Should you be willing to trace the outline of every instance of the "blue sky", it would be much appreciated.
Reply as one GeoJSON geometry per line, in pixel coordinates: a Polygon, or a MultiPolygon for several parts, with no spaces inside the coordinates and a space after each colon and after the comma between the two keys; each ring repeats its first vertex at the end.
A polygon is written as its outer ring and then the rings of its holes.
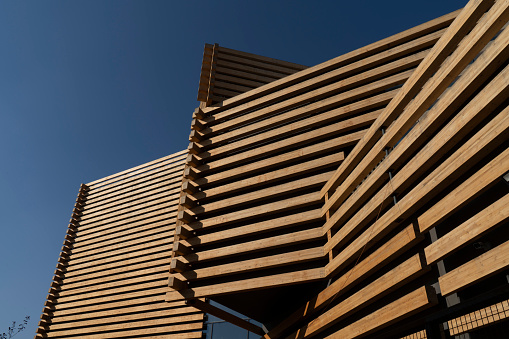
{"type": "Polygon", "coordinates": [[[26,314],[32,317],[28,329],[15,338],[32,338],[44,303],[80,183],[85,183],[187,148],[191,113],[198,104],[196,97],[204,43],[218,43],[222,46],[311,66],[465,6],[464,0],[388,1],[363,0],[351,1],[115,1],[5,1],[0,2],[0,318],[0,333],[6,330],[12,320],[22,320],[26,314]]]}

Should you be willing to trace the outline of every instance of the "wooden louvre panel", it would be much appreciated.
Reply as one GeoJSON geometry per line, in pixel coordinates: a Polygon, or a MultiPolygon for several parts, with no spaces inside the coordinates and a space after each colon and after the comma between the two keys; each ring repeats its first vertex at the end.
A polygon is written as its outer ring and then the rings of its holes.
{"type": "Polygon", "coordinates": [[[51,338],[120,338],[133,337],[156,338],[202,338],[204,314],[196,309],[186,305],[183,299],[165,303],[165,295],[168,290],[167,282],[181,181],[187,152],[182,151],[104,178],[82,186],[77,202],[80,210],[75,210],[76,219],[65,259],[59,266],[50,293],[51,297],[48,301],[36,337],[51,338]]]}
{"type": "MultiPolygon", "coordinates": [[[[184,228],[197,235],[179,240],[190,252],[174,256],[175,264],[170,276],[188,284],[186,289],[176,281],[174,291],[167,294],[168,302],[180,298],[214,297],[319,281],[326,277],[325,266],[328,260],[323,248],[328,236],[320,231],[325,219],[320,213],[323,202],[320,196],[320,190],[347,155],[398,92],[442,35],[457,13],[453,13],[331,61],[302,71],[242,94],[242,99],[227,99],[222,107],[199,109],[204,114],[190,139],[193,158],[187,163],[184,177],[185,197],[181,199],[179,219],[184,228]]],[[[390,258],[418,241],[414,229],[410,227],[396,242],[400,245],[383,254],[390,258]]],[[[425,271],[420,265],[417,275],[425,271]]]]}
{"type": "MultiPolygon", "coordinates": [[[[507,185],[500,183],[509,168],[509,109],[506,104],[509,93],[509,31],[505,27],[509,19],[509,2],[472,1],[459,12],[454,13],[455,19],[391,100],[381,111],[377,118],[323,187],[320,194],[324,201],[320,215],[325,218],[321,233],[328,238],[323,251],[330,258],[324,272],[332,283],[266,334],[264,338],[345,338],[369,335],[371,327],[382,326],[385,318],[391,325],[412,316],[416,312],[430,312],[424,309],[395,309],[403,293],[417,284],[411,274],[421,275],[424,282],[436,284],[444,297],[462,291],[507,269],[508,233],[502,230],[509,216],[507,209],[507,185]],[[461,258],[462,251],[449,263],[448,258],[482,237],[497,238],[496,243],[482,255],[470,260],[471,255],[461,258]],[[388,268],[371,268],[364,284],[356,285],[358,279],[354,272],[370,263],[375,252],[388,268]],[[405,231],[416,239],[385,259],[384,249],[395,241],[405,231]],[[391,291],[389,275],[406,265],[416,255],[422,262],[411,270],[409,265],[397,277],[402,281],[391,291]],[[448,271],[444,274],[434,265],[440,260],[446,260],[448,271]],[[426,233],[435,227],[440,237],[432,243],[426,233]],[[355,314],[369,314],[363,318],[355,314]]],[[[391,334],[402,336],[425,326],[424,317],[412,318],[411,328],[392,329],[391,334]]]]}
{"type": "Polygon", "coordinates": [[[222,47],[217,44],[205,44],[198,93],[198,101],[204,102],[209,106],[233,97],[239,94],[247,92],[253,89],[295,73],[299,71],[307,68],[307,66],[297,64],[222,47]]]}
{"type": "MultiPolygon", "coordinates": [[[[442,53],[441,64],[426,58],[402,89],[402,91],[411,91],[411,84],[422,82],[423,74],[430,74],[427,70],[420,70],[421,66],[436,63],[433,77],[428,77],[422,89],[404,109],[395,121],[388,118],[395,106],[394,102],[404,97],[401,91],[374,123],[378,126],[387,126],[376,143],[350,174],[345,174],[343,164],[321,192],[329,197],[321,212],[330,216],[322,229],[322,233],[332,232],[332,237],[325,247],[326,252],[339,251],[328,266],[328,273],[336,272],[357,254],[369,240],[368,247],[415,212],[431,199],[445,193],[445,186],[457,179],[484,156],[497,148],[503,141],[507,116],[503,106],[507,95],[507,69],[499,69],[507,59],[509,31],[502,29],[507,21],[507,2],[497,2],[490,8],[488,4],[471,2],[463,11],[435,47],[431,58],[437,58],[443,48],[447,53],[442,53]],[[345,177],[344,182],[339,186],[337,179],[345,177]],[[457,45],[451,45],[451,41],[462,41],[457,45]],[[464,138],[475,132],[474,136],[468,140],[464,138]],[[346,246],[353,239],[359,239],[346,246]]],[[[373,125],[369,133],[362,141],[363,145],[373,133],[373,125]]],[[[346,159],[356,158],[355,150],[346,159]]],[[[358,145],[356,149],[363,149],[358,145]]]]}

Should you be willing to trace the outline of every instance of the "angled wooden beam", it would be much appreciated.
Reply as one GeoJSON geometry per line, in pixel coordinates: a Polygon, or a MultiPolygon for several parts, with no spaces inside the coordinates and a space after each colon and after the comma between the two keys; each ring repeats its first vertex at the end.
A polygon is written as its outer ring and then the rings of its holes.
{"type": "Polygon", "coordinates": [[[215,306],[209,304],[198,299],[189,299],[191,300],[186,300],[186,304],[194,307],[206,313],[211,314],[230,323],[242,328],[250,332],[263,336],[265,333],[262,328],[259,327],[254,324],[247,321],[223,310],[215,306]]]}
{"type": "Polygon", "coordinates": [[[505,269],[509,266],[509,240],[472,260],[447,273],[439,278],[440,289],[443,295],[446,296],[451,294],[489,277],[505,269]]]}

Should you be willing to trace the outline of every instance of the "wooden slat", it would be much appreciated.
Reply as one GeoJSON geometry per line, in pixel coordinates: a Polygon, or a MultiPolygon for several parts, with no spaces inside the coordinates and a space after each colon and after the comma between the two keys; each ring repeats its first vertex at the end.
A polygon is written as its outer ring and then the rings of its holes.
{"type": "MultiPolygon", "coordinates": [[[[226,131],[220,135],[210,137],[210,143],[223,142],[239,137],[248,133],[252,133],[267,127],[306,115],[306,112],[312,113],[330,108],[342,103],[350,102],[361,95],[367,95],[378,89],[379,91],[384,89],[401,83],[411,75],[412,71],[404,72],[400,74],[395,74],[418,64],[424,57],[427,53],[427,50],[366,72],[316,90],[298,97],[290,99],[264,109],[248,114],[253,119],[262,117],[266,114],[272,114],[279,111],[284,110],[282,114],[272,117],[260,122],[255,122],[239,130],[226,131]],[[307,104],[304,108],[292,108],[297,105],[307,104]]],[[[228,128],[233,127],[223,123],[204,131],[206,133],[216,132],[217,128],[228,128]]],[[[246,122],[243,118],[242,123],[246,122]]]]}
{"type": "Polygon", "coordinates": [[[161,158],[131,168],[114,174],[91,182],[86,185],[90,187],[99,186],[104,185],[106,181],[111,181],[112,178],[116,180],[120,178],[124,178],[126,174],[131,175],[147,169],[148,168],[153,168],[155,164],[157,166],[162,162],[167,162],[165,163],[177,161],[185,157],[186,150],[183,150],[161,158]]]}
{"type": "Polygon", "coordinates": [[[108,288],[116,285],[107,285],[111,283],[119,285],[143,281],[150,279],[160,279],[163,273],[165,278],[170,267],[167,257],[166,259],[151,262],[149,267],[146,263],[138,269],[130,266],[115,270],[108,271],[106,276],[103,272],[84,276],[79,276],[78,279],[71,280],[66,277],[64,278],[65,288],[69,290],[62,290],[59,294],[67,292],[75,293],[75,290],[80,288],[97,289],[99,284],[103,288],[108,288]]]}
{"type": "MultiPolygon", "coordinates": [[[[196,309],[190,307],[184,308],[179,308],[157,311],[151,310],[145,306],[143,314],[139,311],[133,314],[113,316],[114,317],[103,317],[99,319],[85,320],[69,322],[55,323],[51,322],[51,330],[56,330],[71,329],[79,327],[100,326],[107,326],[114,323],[129,322],[139,321],[154,318],[158,318],[162,317],[173,318],[173,322],[177,323],[178,322],[184,321],[187,314],[191,315],[198,312],[196,309]],[[183,321],[178,318],[184,316],[183,321]]],[[[137,308],[138,311],[144,308],[137,308]]],[[[82,330],[89,330],[87,327],[82,330]]]]}
{"type": "Polygon", "coordinates": [[[261,62],[265,64],[273,64],[282,67],[297,70],[303,70],[309,67],[291,62],[281,60],[249,53],[232,49],[227,48],[219,45],[218,50],[222,55],[232,55],[240,57],[244,60],[253,60],[261,62]]]}
{"type": "Polygon", "coordinates": [[[157,301],[161,301],[161,296],[168,291],[168,287],[167,286],[160,288],[147,289],[142,291],[138,291],[126,293],[118,295],[95,298],[91,301],[83,300],[72,301],[64,303],[57,303],[55,307],[58,309],[68,309],[87,306],[95,304],[103,304],[102,307],[104,309],[110,306],[113,302],[120,301],[119,305],[123,306],[131,305],[130,300],[138,298],[142,298],[152,296],[156,296],[151,300],[157,301]]]}
{"type": "Polygon", "coordinates": [[[322,238],[318,227],[306,230],[277,236],[228,246],[222,247],[220,250],[216,249],[198,252],[184,257],[187,262],[194,262],[198,261],[202,262],[206,260],[242,254],[269,248],[279,247],[285,245],[292,245],[315,240],[322,238]]]}
{"type": "MultiPolygon", "coordinates": [[[[397,218],[403,217],[415,210],[428,199],[430,199],[430,195],[438,188],[445,186],[446,181],[459,176],[465,168],[480,160],[479,155],[492,149],[500,143],[500,136],[509,129],[509,107],[494,118],[424,179],[394,206],[358,237],[356,241],[349,245],[328,265],[328,272],[330,273],[337,269],[350,260],[362,247],[369,246],[375,242],[395,226],[395,222],[397,218]]],[[[504,159],[505,154],[508,150],[500,155],[488,165],[491,166],[497,163],[497,159],[504,159]]],[[[501,168],[509,168],[507,165],[501,168]]]]}
{"type": "Polygon", "coordinates": [[[144,242],[143,237],[151,237],[157,234],[163,234],[168,232],[172,232],[175,228],[175,226],[167,221],[163,221],[153,224],[145,225],[145,227],[140,227],[133,229],[127,229],[131,232],[115,232],[115,238],[108,236],[103,239],[97,239],[98,241],[93,244],[84,245],[83,243],[79,244],[73,243],[72,253],[76,258],[82,255],[86,255],[83,252],[101,247],[115,246],[120,249],[122,243],[125,246],[129,246],[138,243],[144,242]]]}
{"type": "Polygon", "coordinates": [[[316,247],[307,249],[269,256],[248,260],[239,261],[227,264],[214,266],[207,266],[206,268],[198,269],[181,273],[183,277],[190,281],[207,277],[217,277],[232,274],[236,274],[254,271],[263,269],[272,268],[289,264],[302,263],[313,260],[323,258],[323,252],[321,247],[316,247]]]}
{"type": "Polygon", "coordinates": [[[490,7],[493,1],[471,1],[465,7],[443,35],[407,82],[403,85],[402,89],[386,108],[383,114],[370,128],[363,140],[355,146],[347,161],[340,166],[335,174],[324,187],[321,192],[321,196],[341,185],[337,196],[344,196],[344,192],[349,191],[356,186],[363,171],[380,160],[380,154],[385,147],[394,145],[407,131],[392,127],[380,140],[381,134],[380,129],[384,126],[388,126],[405,110],[405,116],[398,118],[397,123],[410,126],[414,124],[410,117],[419,116],[430,106],[447,87],[450,83],[484,46],[483,44],[476,44],[478,40],[488,40],[501,29],[504,24],[491,26],[485,24],[476,26],[477,21],[490,7]],[[477,38],[476,33],[488,29],[489,33],[477,38]],[[448,59],[447,67],[439,67],[452,52],[454,54],[448,59]],[[466,34],[474,28],[474,30],[466,40],[461,41],[466,34]],[[412,107],[406,107],[419,92],[418,97],[412,101],[412,107]],[[460,48],[456,48],[460,42],[460,48]]]}
{"type": "Polygon", "coordinates": [[[503,197],[460,225],[425,248],[426,259],[429,265],[442,259],[458,249],[473,241],[485,233],[489,231],[509,217],[509,193],[503,197]]]}
{"type": "MultiPolygon", "coordinates": [[[[427,36],[422,36],[410,41],[405,41],[401,45],[395,44],[397,46],[381,53],[368,55],[363,58],[356,58],[347,62],[342,62],[336,63],[335,67],[329,64],[328,70],[323,70],[313,77],[306,76],[309,69],[297,73],[306,77],[296,84],[293,84],[295,74],[286,77],[288,87],[267,94],[263,97],[259,99],[253,99],[247,104],[242,104],[236,107],[233,107],[223,112],[214,111],[214,120],[220,120],[233,117],[248,110],[269,105],[292,96],[313,90],[325,84],[345,77],[352,74],[351,72],[360,72],[394,60],[398,58],[412,53],[434,44],[442,34],[433,32],[427,36]]],[[[255,94],[257,89],[249,92],[255,94]]],[[[224,106],[223,110],[229,106],[224,106]]],[[[314,67],[319,68],[320,65],[314,67]]],[[[225,101],[223,104],[227,105],[225,101]]]]}
{"type": "Polygon", "coordinates": [[[242,85],[247,87],[256,88],[265,84],[266,82],[255,81],[247,79],[231,76],[219,73],[216,73],[215,77],[216,81],[219,80],[226,82],[242,85]]]}
{"type": "Polygon", "coordinates": [[[241,291],[245,292],[274,287],[279,287],[308,282],[316,281],[323,278],[323,268],[315,268],[313,269],[259,277],[251,279],[242,280],[200,287],[177,292],[170,292],[166,294],[166,300],[169,301],[175,300],[184,296],[187,298],[193,298],[207,296],[230,294],[241,291]]]}
{"type": "MultiPolygon", "coordinates": [[[[248,105],[240,106],[245,102],[262,96],[281,89],[331,70],[384,51],[395,45],[402,44],[415,39],[419,37],[448,26],[460,12],[456,11],[392,36],[356,50],[294,74],[233,98],[223,101],[223,110],[229,109],[233,114],[247,108],[248,105]],[[233,112],[233,106],[237,109],[233,112]]],[[[209,108],[205,110],[210,113],[218,108],[209,108]]],[[[293,89],[289,89],[288,92],[293,92],[293,89]]],[[[282,97],[282,94],[277,95],[282,97]]]]}
{"type": "Polygon", "coordinates": [[[253,60],[243,57],[236,56],[224,53],[221,53],[221,49],[219,49],[218,60],[218,64],[223,64],[221,63],[226,62],[238,64],[237,68],[242,69],[246,66],[253,67],[262,70],[267,70],[279,73],[286,75],[295,73],[295,69],[290,69],[287,67],[276,65],[270,63],[253,60]]]}
{"type": "MultiPolygon", "coordinates": [[[[306,132],[299,135],[290,136],[286,139],[274,142],[261,148],[258,152],[262,152],[267,155],[272,154],[268,151],[268,147],[272,146],[275,150],[280,151],[285,149],[284,145],[288,145],[287,147],[296,147],[306,139],[310,142],[319,137],[323,138],[329,135],[335,135],[346,132],[351,130],[369,126],[379,115],[381,111],[377,111],[368,113],[338,122],[325,127],[317,128],[311,132],[306,132]]],[[[323,124],[319,116],[304,120],[247,138],[210,150],[206,151],[206,157],[207,161],[212,160],[221,155],[227,154],[232,151],[258,144],[263,141],[266,142],[272,138],[281,138],[289,134],[295,134],[302,130],[308,130],[314,128],[314,122],[317,126],[323,124]]],[[[332,112],[337,120],[339,109],[332,112]]],[[[307,115],[313,113],[307,111],[307,115]]],[[[370,104],[370,100],[365,100],[370,104]]]]}
{"type": "MultiPolygon", "coordinates": [[[[197,169],[204,172],[211,167],[218,169],[237,163],[241,164],[247,160],[245,159],[257,159],[263,156],[271,155],[278,150],[285,150],[299,145],[304,146],[313,142],[314,141],[320,141],[325,138],[329,138],[337,136],[337,132],[333,129],[328,127],[318,129],[291,138],[253,149],[218,160],[210,162],[206,165],[201,166],[197,169]]],[[[359,131],[344,135],[338,138],[336,146],[341,146],[346,147],[355,144],[365,132],[364,130],[359,131]]],[[[328,139],[328,143],[330,143],[330,139],[328,139]]],[[[371,119],[375,118],[373,115],[371,119]]]]}
{"type": "MultiPolygon", "coordinates": [[[[358,203],[361,198],[365,199],[373,193],[372,185],[391,168],[393,168],[396,162],[402,163],[407,157],[418,149],[440,125],[444,121],[459,108],[464,105],[465,99],[470,97],[487,78],[492,75],[493,71],[498,68],[501,60],[505,58],[503,44],[503,40],[501,45],[495,43],[483,53],[476,61],[443,96],[417,123],[384,160],[382,165],[375,169],[355,192],[354,196],[350,197],[345,201],[340,196],[342,190],[338,190],[324,206],[322,212],[338,207],[341,201],[340,212],[334,215],[329,223],[335,223],[346,211],[351,210],[354,201],[358,203]]],[[[421,151],[415,158],[422,160],[422,164],[437,154],[444,154],[448,148],[444,147],[451,138],[460,132],[466,135],[471,129],[475,122],[483,119],[475,116],[485,117],[491,109],[505,99],[507,84],[505,80],[507,69],[500,74],[476,97],[483,100],[474,99],[440,132],[441,138],[434,138],[439,141],[428,146],[428,153],[421,151]],[[431,150],[434,146],[436,150],[431,150]]],[[[406,173],[410,173],[407,165],[406,173]]],[[[324,226],[324,231],[330,228],[324,226]]],[[[414,170],[418,169],[422,166],[418,166],[414,170]]]]}
{"type": "MultiPolygon", "coordinates": [[[[311,111],[330,105],[357,99],[370,95],[377,94],[389,88],[402,83],[411,75],[412,71],[407,71],[376,81],[370,82],[362,76],[353,77],[346,80],[339,85],[336,83],[307,92],[299,96],[278,102],[270,106],[251,112],[236,119],[232,119],[209,127],[202,132],[205,134],[213,134],[226,131],[255,121],[308,103],[319,100],[331,95],[337,94],[338,96],[322,103],[309,107],[311,111]]],[[[421,60],[423,56],[419,55],[415,59],[415,63],[421,60]]],[[[255,125],[253,128],[247,130],[251,132],[259,125],[255,125]]],[[[218,115],[214,115],[214,119],[219,119],[218,115]]],[[[242,136],[237,133],[237,136],[242,136]]],[[[330,82],[332,80],[326,79],[330,82]]]]}
{"type": "Polygon", "coordinates": [[[92,212],[88,211],[82,217],[81,215],[80,225],[85,225],[94,221],[108,218],[124,211],[128,208],[143,206],[143,203],[146,203],[158,201],[163,201],[172,199],[172,195],[175,195],[180,192],[180,187],[175,187],[171,189],[167,187],[163,187],[159,189],[156,189],[148,195],[127,199],[111,205],[106,205],[104,209],[92,212]]]}
{"type": "MultiPolygon", "coordinates": [[[[162,303],[166,305],[170,305],[174,307],[178,307],[185,306],[185,303],[183,299],[172,301],[174,302],[168,303],[163,301],[160,295],[153,295],[145,297],[108,303],[106,304],[99,304],[91,305],[83,304],[77,308],[71,308],[59,307],[62,305],[56,305],[55,309],[53,312],[54,318],[62,316],[66,316],[80,314],[92,312],[103,312],[107,310],[114,310],[112,309],[131,307],[143,305],[154,305],[162,303]]],[[[157,307],[155,305],[154,309],[157,307]]]]}
{"type": "MultiPolygon", "coordinates": [[[[105,270],[112,267],[119,265],[118,261],[122,261],[123,266],[124,265],[136,263],[143,261],[147,261],[156,257],[168,256],[161,254],[155,254],[157,253],[171,250],[172,246],[168,245],[163,245],[157,248],[147,247],[149,248],[138,251],[125,253],[118,255],[114,258],[115,262],[113,262],[107,258],[97,260],[92,263],[89,262],[79,263],[75,265],[70,261],[70,267],[66,269],[70,273],[80,270],[82,270],[82,273],[87,272],[92,268],[96,270],[100,269],[105,270]]],[[[167,243],[172,243],[173,239],[167,239],[167,243]]]]}
{"type": "Polygon", "coordinates": [[[79,224],[80,231],[88,231],[94,229],[100,229],[106,225],[114,226],[119,224],[126,223],[128,218],[131,221],[138,220],[144,217],[139,213],[143,208],[143,212],[147,218],[151,212],[158,210],[160,211],[164,209],[168,212],[173,211],[176,207],[174,202],[177,195],[173,195],[175,196],[165,198],[155,202],[150,202],[143,204],[138,205],[130,209],[124,214],[117,215],[111,218],[92,221],[89,223],[79,224]]]}
{"type": "Polygon", "coordinates": [[[132,246],[123,246],[110,248],[106,251],[102,250],[93,250],[85,253],[89,255],[81,256],[76,258],[71,253],[70,259],[73,265],[90,262],[103,259],[107,257],[114,261],[116,256],[129,252],[133,253],[133,252],[159,246],[169,245],[173,239],[172,233],[168,232],[166,237],[155,237],[152,239],[147,239],[147,242],[139,244],[132,246]],[[148,240],[153,240],[149,243],[148,240]]]}
{"type": "Polygon", "coordinates": [[[320,186],[326,181],[332,172],[327,172],[320,174],[293,181],[283,184],[266,188],[249,193],[241,194],[235,196],[231,198],[224,199],[208,204],[206,203],[198,206],[192,209],[192,212],[198,215],[210,211],[216,212],[225,208],[231,208],[237,205],[249,202],[258,202],[269,199],[273,199],[293,191],[296,192],[299,190],[308,189],[320,186]]]}
{"type": "Polygon", "coordinates": [[[237,167],[230,170],[226,170],[219,173],[209,175],[205,178],[201,178],[196,180],[197,185],[216,184],[235,179],[241,176],[246,176],[261,171],[266,172],[285,165],[288,164],[306,160],[311,157],[319,155],[350,143],[351,136],[353,138],[352,142],[357,142],[362,136],[364,132],[362,131],[354,134],[350,134],[346,140],[344,136],[342,136],[309,146],[255,162],[237,167]]]}
{"type": "Polygon", "coordinates": [[[264,185],[282,180],[287,180],[295,176],[303,175],[309,172],[317,171],[337,164],[344,159],[344,152],[339,152],[337,153],[295,165],[282,168],[281,169],[237,181],[207,190],[201,191],[193,194],[193,197],[197,199],[216,197],[226,193],[231,193],[244,188],[254,188],[260,185],[264,185]]]}
{"type": "MultiPolygon", "coordinates": [[[[442,199],[440,204],[436,204],[425,212],[418,218],[419,226],[422,232],[427,231],[439,222],[456,211],[492,185],[504,175],[509,167],[509,152],[505,151],[488,164],[465,181],[452,192],[442,199]]],[[[508,124],[509,108],[507,108],[497,116],[503,119],[495,120],[495,123],[500,123],[502,128],[508,124]]],[[[492,132],[497,136],[507,132],[507,130],[499,129],[492,132]]]]}
{"type": "Polygon", "coordinates": [[[366,307],[370,304],[395,290],[406,283],[416,278],[424,273],[424,258],[417,254],[388,272],[351,296],[325,312],[305,326],[285,338],[290,339],[308,338],[326,329],[362,308],[366,307]]]}
{"type": "MultiPolygon", "coordinates": [[[[144,184],[140,190],[135,186],[131,186],[127,189],[126,189],[124,194],[119,194],[109,199],[101,200],[100,204],[91,204],[85,203],[81,213],[86,212],[87,216],[100,211],[109,207],[112,207],[121,203],[133,200],[140,198],[147,197],[156,193],[162,189],[170,190],[179,187],[181,184],[180,180],[175,180],[177,177],[173,180],[163,180],[159,178],[150,182],[150,184],[144,184]]],[[[166,176],[167,179],[170,176],[166,176]]]]}
{"type": "Polygon", "coordinates": [[[442,295],[446,296],[456,292],[473,284],[489,277],[507,268],[509,264],[509,241],[494,248],[474,259],[447,273],[439,278],[440,288],[442,295]]]}
{"type": "Polygon", "coordinates": [[[163,278],[158,281],[151,281],[128,286],[118,286],[114,289],[94,290],[81,293],[77,295],[66,295],[58,297],[58,303],[63,304],[86,299],[90,303],[95,303],[98,299],[102,301],[112,301],[127,298],[124,294],[131,293],[137,293],[141,296],[151,293],[149,289],[161,288],[167,286],[167,279],[163,278]]]}
{"type": "Polygon", "coordinates": [[[182,322],[189,321],[195,321],[191,323],[179,325],[169,325],[175,322],[173,318],[152,320],[135,321],[119,324],[110,324],[106,326],[95,326],[82,329],[80,328],[52,332],[51,338],[63,338],[74,335],[80,335],[80,338],[97,338],[97,334],[87,335],[87,333],[101,332],[101,338],[124,338],[127,336],[133,336],[145,334],[168,333],[185,330],[198,330],[203,328],[203,314],[199,314],[195,315],[184,315],[179,317],[182,322]],[[154,327],[142,329],[137,329],[144,326],[154,326],[154,327]]]}
{"type": "Polygon", "coordinates": [[[86,201],[86,205],[90,207],[95,204],[100,204],[102,200],[111,199],[118,195],[122,195],[123,193],[128,192],[131,188],[134,189],[138,187],[142,187],[149,184],[154,180],[157,180],[163,176],[168,176],[170,180],[175,181],[179,179],[185,164],[185,159],[177,164],[172,164],[172,168],[160,168],[156,170],[147,172],[118,182],[114,185],[110,185],[100,192],[96,191],[89,194],[86,201]]]}
{"type": "Polygon", "coordinates": [[[361,335],[365,336],[375,331],[393,324],[434,305],[438,302],[434,290],[425,286],[412,292],[382,308],[347,326],[331,335],[327,336],[326,339],[340,338],[343,339],[355,338],[361,335]]]}
{"type": "Polygon", "coordinates": [[[327,305],[332,298],[338,297],[345,293],[358,283],[375,273],[384,266],[423,238],[416,236],[413,226],[408,226],[403,230],[364,259],[351,269],[343,274],[315,297],[299,308],[283,321],[272,329],[264,338],[267,339],[279,337],[286,329],[303,320],[309,317],[327,305]]]}
{"type": "Polygon", "coordinates": [[[276,202],[257,206],[255,207],[244,209],[229,213],[226,213],[219,216],[205,219],[189,224],[192,229],[210,228],[225,225],[243,220],[248,220],[261,215],[267,215],[271,213],[281,212],[296,208],[303,208],[319,202],[318,195],[317,193],[310,193],[308,194],[300,195],[294,198],[290,198],[276,202]]]}
{"type": "Polygon", "coordinates": [[[194,313],[197,311],[191,307],[182,306],[183,302],[171,303],[161,302],[157,303],[152,303],[129,307],[119,308],[104,311],[80,313],[64,316],[64,315],[56,317],[52,320],[52,324],[68,324],[73,324],[73,322],[80,321],[80,323],[91,321],[95,322],[97,324],[112,322],[111,319],[117,320],[127,314],[150,312],[166,312],[167,317],[168,316],[187,313],[194,313]]]}
{"type": "MultiPolygon", "coordinates": [[[[397,173],[393,180],[379,190],[375,197],[370,197],[369,204],[365,205],[351,218],[357,220],[367,220],[375,214],[377,209],[387,198],[389,192],[406,190],[412,177],[416,177],[434,163],[431,159],[436,158],[444,154],[454,146],[456,142],[469,133],[476,124],[491,113],[494,108],[504,101],[508,93],[509,87],[505,79],[509,74],[509,68],[506,68],[467,105],[397,173]]],[[[387,172],[396,161],[403,161],[399,158],[408,148],[412,149],[416,146],[411,146],[418,137],[433,132],[426,129],[436,121],[435,111],[439,111],[443,108],[455,108],[445,96],[444,103],[440,101],[422,120],[405,138],[363,184],[332,216],[325,224],[322,231],[324,233],[345,219],[358,204],[358,200],[361,195],[372,195],[373,187],[369,190],[365,188],[373,184],[375,180],[387,172]]],[[[327,250],[349,240],[348,234],[356,224],[350,221],[340,230],[338,235],[327,246],[327,250]]],[[[465,73],[465,77],[457,82],[458,87],[462,88],[461,80],[466,79],[469,83],[470,77],[465,73]]],[[[478,58],[480,65],[487,65],[482,58],[478,58]]],[[[451,87],[451,92],[455,87],[451,87]]]]}
{"type": "Polygon", "coordinates": [[[143,214],[141,219],[139,216],[111,224],[110,227],[105,226],[101,226],[89,231],[78,231],[79,237],[75,240],[75,244],[77,243],[90,244],[99,242],[105,239],[100,237],[105,237],[112,233],[125,232],[129,233],[131,228],[134,229],[141,226],[152,224],[143,229],[160,226],[159,221],[163,220],[164,223],[173,224],[176,213],[173,207],[170,208],[157,210],[143,214]],[[93,237],[97,234],[97,238],[93,237]]]}
{"type": "Polygon", "coordinates": [[[256,222],[251,224],[247,223],[242,226],[233,228],[228,230],[211,233],[188,239],[188,243],[192,246],[197,246],[203,244],[209,244],[236,238],[264,232],[277,230],[283,228],[298,226],[305,223],[311,223],[322,220],[320,219],[318,210],[310,210],[310,211],[288,215],[283,217],[272,219],[269,221],[256,222]]]}

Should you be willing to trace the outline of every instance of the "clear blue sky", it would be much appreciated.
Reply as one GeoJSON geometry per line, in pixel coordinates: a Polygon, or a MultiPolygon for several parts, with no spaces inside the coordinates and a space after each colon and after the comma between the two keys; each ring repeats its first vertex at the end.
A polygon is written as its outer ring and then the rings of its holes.
{"type": "Polygon", "coordinates": [[[217,43],[226,47],[307,65],[314,65],[462,7],[467,3],[463,0],[389,1],[370,0],[341,1],[24,1],[5,0],[0,2],[0,303],[0,333],[7,330],[11,320],[22,320],[25,315],[32,316],[28,329],[16,338],[32,338],[47,294],[79,185],[183,149],[187,146],[191,113],[197,105],[196,97],[204,43],[217,43]]]}

